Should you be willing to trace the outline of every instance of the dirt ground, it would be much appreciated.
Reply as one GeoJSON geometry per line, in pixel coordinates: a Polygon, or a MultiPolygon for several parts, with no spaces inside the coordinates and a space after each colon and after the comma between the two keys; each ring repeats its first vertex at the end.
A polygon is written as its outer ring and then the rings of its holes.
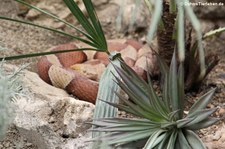
{"type": "MultiPolygon", "coordinates": [[[[199,131],[200,135],[206,143],[208,148],[217,149],[215,148],[225,149],[225,127],[224,123],[225,107],[225,45],[225,33],[224,33],[211,39],[209,39],[207,43],[205,43],[206,50],[211,51],[217,53],[220,59],[219,64],[216,66],[205,80],[198,92],[188,93],[189,98],[188,102],[193,103],[193,98],[203,94],[207,91],[213,87],[217,87],[216,93],[212,102],[208,107],[218,107],[218,111],[216,113],[215,117],[221,117],[222,119],[220,122],[213,126],[203,130],[199,131]]],[[[8,50],[0,51],[1,55],[12,55],[25,53],[38,52],[45,51],[53,46],[64,43],[70,42],[71,39],[61,36],[57,34],[33,27],[16,23],[5,21],[0,20],[0,49],[6,49],[8,50]]],[[[34,146],[19,136],[18,137],[15,129],[14,129],[9,131],[5,140],[0,143],[0,148],[6,148],[14,148],[18,145],[18,141],[22,140],[24,143],[22,148],[31,149],[35,148],[34,146]],[[14,142],[7,142],[10,140],[10,136],[16,138],[14,142]]],[[[142,31],[140,34],[136,33],[128,34],[120,33],[116,32],[112,25],[107,24],[107,22],[103,22],[103,26],[106,33],[107,38],[126,38],[131,37],[136,38],[143,41],[144,36],[142,31]]],[[[12,5],[5,3],[3,6],[0,1],[0,15],[4,15],[18,18],[16,10],[12,5]]],[[[19,60],[8,62],[18,65],[24,63],[30,63],[29,69],[36,72],[36,66],[37,58],[30,58],[28,59],[19,60]]],[[[209,25],[205,21],[204,25],[209,25]]],[[[221,25],[220,21],[218,24],[221,25]]],[[[222,24],[225,26],[225,23],[222,24]]]]}

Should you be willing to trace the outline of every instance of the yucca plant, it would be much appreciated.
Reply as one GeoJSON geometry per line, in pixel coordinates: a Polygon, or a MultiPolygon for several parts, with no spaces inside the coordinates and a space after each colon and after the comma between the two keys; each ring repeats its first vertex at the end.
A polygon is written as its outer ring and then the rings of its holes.
{"type": "Polygon", "coordinates": [[[176,57],[174,53],[170,68],[169,68],[165,62],[158,57],[158,60],[163,78],[162,95],[157,95],[156,91],[154,91],[151,79],[148,74],[148,84],[138,76],[135,73],[131,68],[121,61],[121,68],[114,66],[117,72],[122,79],[115,77],[117,83],[125,93],[129,96],[129,101],[117,92],[116,93],[119,99],[123,101],[123,104],[112,103],[107,100],[105,102],[114,107],[131,114],[132,114],[138,118],[127,119],[115,117],[111,118],[99,119],[93,122],[94,127],[93,131],[105,132],[107,134],[94,138],[93,141],[99,141],[106,142],[109,148],[125,148],[134,149],[138,148],[151,149],[204,149],[206,148],[203,143],[197,135],[195,131],[215,124],[219,119],[210,117],[218,108],[209,109],[205,109],[207,105],[210,101],[215,91],[215,88],[198,98],[198,99],[190,109],[187,115],[184,114],[184,101],[185,96],[184,91],[184,72],[182,63],[177,67],[176,57]],[[134,145],[139,145],[138,147],[134,145]]]}

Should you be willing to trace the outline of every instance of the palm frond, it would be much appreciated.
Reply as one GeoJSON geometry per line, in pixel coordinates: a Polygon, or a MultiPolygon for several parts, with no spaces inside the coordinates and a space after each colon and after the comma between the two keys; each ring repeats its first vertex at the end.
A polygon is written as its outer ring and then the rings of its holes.
{"type": "Polygon", "coordinates": [[[80,9],[77,5],[73,0],[64,0],[65,3],[72,13],[76,18],[85,30],[92,38],[93,39],[92,41],[96,44],[96,48],[99,49],[100,49],[104,52],[108,52],[106,40],[102,29],[98,19],[92,3],[90,0],[83,0],[84,4],[89,15],[91,21],[88,20],[80,9]]]}

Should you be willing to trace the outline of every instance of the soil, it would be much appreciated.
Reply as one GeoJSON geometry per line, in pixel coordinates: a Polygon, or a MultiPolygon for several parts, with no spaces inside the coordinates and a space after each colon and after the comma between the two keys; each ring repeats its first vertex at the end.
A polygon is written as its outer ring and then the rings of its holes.
{"type": "MultiPolygon", "coordinates": [[[[219,63],[210,73],[204,81],[199,91],[198,92],[188,93],[188,102],[192,104],[195,98],[196,97],[205,93],[212,88],[215,87],[217,88],[214,98],[208,106],[209,108],[218,107],[218,110],[214,116],[222,118],[220,122],[213,126],[199,131],[199,134],[203,140],[206,144],[208,148],[213,149],[225,149],[225,127],[224,123],[225,111],[225,52],[224,48],[225,42],[225,32],[208,40],[205,44],[206,50],[214,52],[218,55],[220,59],[219,63]]],[[[4,51],[0,50],[1,56],[5,55],[6,56],[19,54],[26,53],[39,52],[46,51],[53,46],[58,45],[63,43],[67,43],[71,41],[69,38],[61,36],[57,34],[33,27],[12,22],[0,20],[0,49],[8,49],[4,51]]],[[[18,142],[22,143],[22,148],[27,149],[33,149],[37,148],[25,140],[25,139],[18,135],[16,129],[12,127],[8,132],[6,137],[0,144],[0,148],[15,148],[18,144],[18,142]],[[14,142],[9,142],[9,140],[14,140],[14,142]]],[[[106,35],[108,39],[123,38],[129,38],[131,37],[137,39],[142,42],[145,37],[143,33],[118,33],[111,25],[106,22],[102,22],[106,35]]],[[[17,15],[16,7],[12,7],[11,3],[7,4],[7,2],[0,2],[0,15],[3,15],[21,19],[17,15]]],[[[30,67],[28,68],[32,71],[36,71],[36,64],[37,58],[31,58],[27,59],[23,59],[14,61],[8,61],[16,65],[18,65],[25,63],[30,63],[30,67]]],[[[207,22],[204,24],[207,26],[207,22]]]]}

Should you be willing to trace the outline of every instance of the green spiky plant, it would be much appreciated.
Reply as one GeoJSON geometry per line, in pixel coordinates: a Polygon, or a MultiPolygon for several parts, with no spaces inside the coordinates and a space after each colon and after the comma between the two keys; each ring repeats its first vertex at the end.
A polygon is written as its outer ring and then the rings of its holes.
{"type": "Polygon", "coordinates": [[[207,105],[210,101],[215,91],[215,88],[200,97],[189,110],[188,114],[184,115],[184,101],[185,96],[184,91],[184,71],[182,62],[177,66],[175,53],[171,62],[170,69],[163,60],[158,57],[158,60],[163,78],[162,95],[159,96],[153,88],[152,82],[148,74],[148,84],[143,79],[136,75],[134,71],[129,67],[125,63],[121,62],[121,68],[114,66],[117,72],[122,79],[115,77],[117,83],[129,97],[129,101],[118,93],[116,93],[120,100],[122,100],[124,104],[111,103],[106,100],[105,102],[112,106],[138,117],[134,119],[112,118],[99,119],[92,123],[95,126],[93,131],[107,132],[105,135],[95,138],[94,141],[99,141],[106,142],[109,148],[114,148],[119,147],[133,149],[139,148],[148,149],[204,149],[206,148],[200,138],[196,135],[195,131],[215,124],[219,119],[210,117],[218,108],[209,109],[205,109],[207,105]],[[138,147],[134,146],[138,144],[138,147]]]}

